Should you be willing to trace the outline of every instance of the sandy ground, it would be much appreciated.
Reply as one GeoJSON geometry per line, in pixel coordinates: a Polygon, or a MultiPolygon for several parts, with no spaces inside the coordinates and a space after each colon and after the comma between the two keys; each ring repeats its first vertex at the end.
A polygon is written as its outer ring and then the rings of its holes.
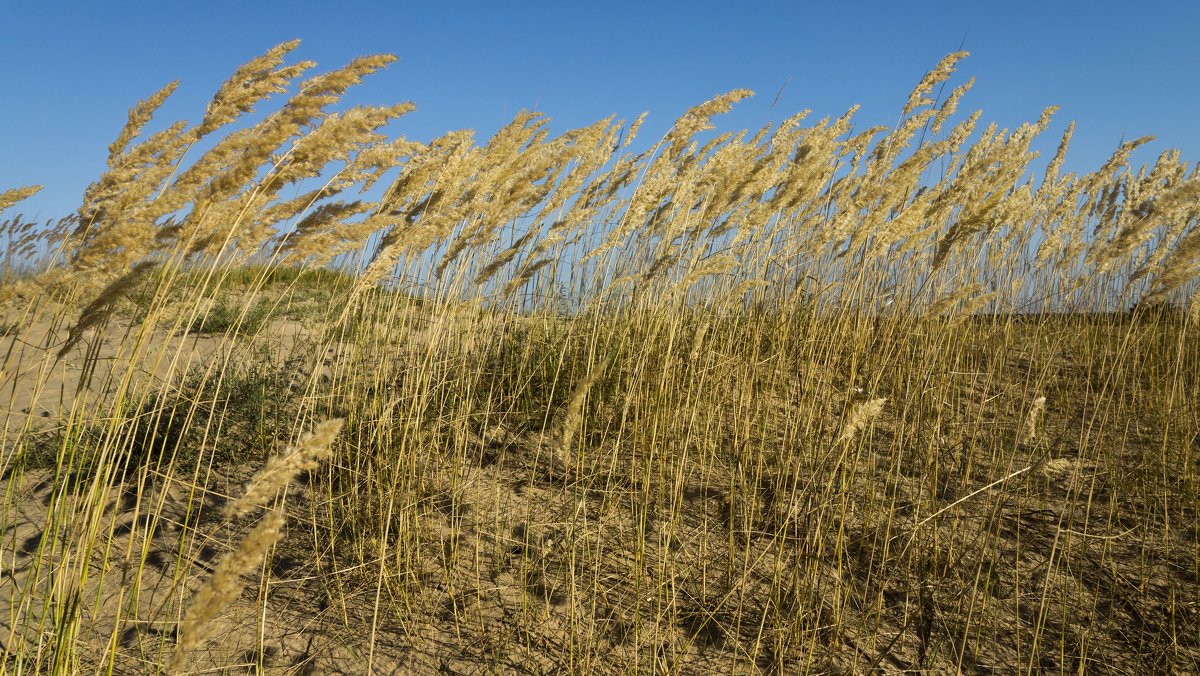
{"type": "MultiPolygon", "coordinates": [[[[16,651],[22,642],[45,644],[56,612],[66,603],[78,603],[86,610],[73,630],[82,643],[100,648],[116,644],[116,673],[146,673],[171,654],[176,624],[187,600],[252,527],[252,522],[222,526],[212,513],[247,480],[255,468],[247,467],[182,481],[144,470],[129,476],[100,501],[104,509],[79,513],[76,494],[100,490],[96,477],[72,476],[56,482],[53,470],[4,471],[0,489],[0,653],[16,651]],[[90,542],[91,559],[86,583],[79,589],[54,588],[51,575],[59,569],[79,570],[78,546],[90,542]]],[[[171,335],[161,332],[139,335],[140,326],[118,319],[99,331],[93,330],[60,360],[55,354],[68,335],[64,326],[47,321],[34,322],[17,333],[1,338],[0,414],[5,420],[0,459],[6,458],[24,440],[52,433],[84,405],[90,420],[121,393],[134,398],[175,388],[184,374],[239,359],[222,335],[171,335]]],[[[312,612],[315,592],[304,585],[315,578],[299,557],[280,556],[271,565],[278,567],[267,586],[247,591],[211,628],[213,639],[189,664],[194,667],[213,666],[257,668],[260,654],[273,666],[302,673],[361,673],[364,644],[360,628],[350,632],[321,612],[312,612]],[[263,614],[257,595],[270,599],[263,614]]],[[[295,354],[301,342],[308,344],[312,327],[281,319],[264,331],[258,349],[284,357],[295,354]]],[[[324,357],[308,354],[298,378],[320,375],[337,351],[335,344],[324,357]]],[[[105,670],[106,664],[74,664],[81,671],[105,670]]],[[[387,649],[379,648],[378,664],[388,672],[387,649]]],[[[304,501],[303,491],[298,491],[293,511],[304,501]]]]}
{"type": "MultiPolygon", "coordinates": [[[[170,658],[187,602],[254,527],[254,516],[226,525],[216,516],[229,497],[238,495],[257,467],[209,468],[201,475],[169,477],[145,466],[121,479],[88,510],[78,498],[103,489],[101,478],[74,474],[57,478],[51,468],[3,472],[0,488],[0,656],[41,644],[43,668],[57,638],[72,635],[81,649],[71,669],[86,673],[149,673],[170,658]],[[69,604],[82,608],[78,624],[57,630],[54,617],[69,604]],[[62,580],[87,579],[81,586],[62,588],[62,580]],[[95,659],[111,651],[112,665],[95,659]],[[79,551],[90,551],[89,561],[79,560],[79,551]]],[[[561,542],[561,528],[526,532],[519,517],[545,489],[525,490],[516,471],[494,468],[468,482],[469,502],[480,506],[468,516],[440,511],[429,527],[449,542],[467,528],[472,548],[494,550],[506,570],[494,574],[489,593],[475,600],[475,621],[470,627],[445,618],[446,599],[467,603],[460,593],[437,584],[412,596],[425,620],[407,626],[376,614],[376,590],[369,570],[322,571],[312,551],[327,544],[314,542],[311,528],[317,496],[304,484],[289,489],[287,530],[268,559],[262,581],[254,582],[208,627],[209,640],[186,660],[187,672],[333,674],[392,673],[472,671],[487,663],[503,671],[553,670],[558,663],[558,624],[527,607],[528,588],[535,585],[549,607],[562,608],[562,593],[525,578],[538,548],[561,542]],[[538,637],[513,638],[516,624],[538,625],[538,637]],[[487,513],[512,515],[501,522],[484,523],[487,513]],[[469,635],[477,645],[464,651],[460,646],[469,635]],[[329,581],[345,579],[345,587],[331,590],[329,581]],[[495,627],[511,633],[496,642],[495,627]]],[[[299,387],[309,378],[325,378],[349,346],[328,340],[317,354],[312,347],[320,328],[278,319],[250,341],[230,341],[219,335],[139,334],[140,326],[118,319],[89,333],[61,359],[55,353],[69,335],[64,325],[42,320],[0,340],[3,365],[0,410],[6,421],[0,460],[29,438],[51,438],[65,420],[86,406],[89,421],[121,395],[141,401],[150,393],[171,392],[186,374],[249,358],[301,364],[295,375],[299,387]]],[[[442,318],[393,339],[411,350],[458,335],[452,322],[442,318]]],[[[429,562],[432,580],[446,563],[429,562]]],[[[20,670],[23,666],[12,656],[4,666],[20,670]]]]}
{"type": "MultiPolygon", "coordinates": [[[[421,471],[427,483],[417,504],[403,506],[420,532],[421,549],[387,548],[387,557],[408,556],[413,578],[405,589],[381,587],[379,544],[361,542],[360,563],[331,571],[331,544],[322,534],[331,496],[302,481],[288,488],[286,531],[256,579],[209,626],[210,640],[187,659],[186,673],[362,674],[370,667],[377,673],[627,673],[634,670],[686,673],[781,673],[763,658],[773,646],[820,656],[808,667],[820,673],[901,672],[919,663],[997,674],[1018,663],[1033,671],[1119,673],[1122,662],[1153,669],[1155,656],[1174,649],[1173,665],[1200,664],[1197,638],[1177,629],[1200,619],[1195,561],[1200,560],[1200,530],[1193,527],[1167,548],[1147,525],[1095,506],[1122,504],[1113,492],[1115,468],[1089,459],[1095,452],[1066,428],[1092,413],[1082,401],[1062,421],[1053,462],[1022,455],[960,470],[951,463],[960,438],[930,442],[950,468],[933,497],[915,459],[896,452],[895,430],[882,418],[859,473],[889,481],[858,480],[845,488],[850,507],[840,535],[810,527],[840,508],[795,498],[769,506],[742,495],[750,479],[710,461],[713,474],[680,470],[681,502],[672,521],[646,507],[649,485],[623,471],[629,447],[592,459],[578,476],[537,437],[497,431],[461,443],[469,462],[443,465],[431,454],[421,471]],[[830,537],[844,537],[846,559],[789,559],[790,552],[819,552],[830,537]],[[808,631],[799,636],[775,633],[771,618],[803,610],[808,631]],[[881,598],[882,608],[842,603],[842,633],[828,633],[834,599],[881,598]],[[870,523],[852,507],[865,499],[888,503],[889,524],[870,523]],[[800,569],[817,587],[780,591],[777,574],[800,569]],[[1089,661],[1058,660],[1059,643],[1086,641],[1089,661]],[[1089,613],[1095,625],[1054,624],[1069,614],[1089,613]],[[1044,634],[1041,652],[1029,652],[1028,636],[1044,634]],[[946,514],[923,528],[918,524],[936,508],[946,514]],[[730,542],[742,557],[731,561],[722,543],[730,542]],[[889,556],[898,570],[883,574],[889,556]]],[[[84,673],[147,673],[171,657],[180,618],[192,596],[255,526],[255,516],[223,525],[216,514],[258,468],[237,465],[169,477],[145,467],[113,482],[43,469],[3,473],[0,490],[0,655],[40,645],[48,658],[56,640],[75,640],[82,649],[71,669],[84,673]],[[52,620],[68,606],[81,608],[80,622],[64,629],[52,620]],[[114,486],[84,507],[75,496],[114,486]]],[[[40,324],[3,339],[3,460],[22,440],[51,429],[84,400],[92,417],[120,391],[138,394],[171,389],[187,371],[241,359],[220,336],[143,336],[155,367],[129,372],[137,327],[114,322],[58,361],[53,354],[66,332],[40,324]],[[82,390],[84,363],[97,363],[97,376],[82,390]]],[[[348,347],[333,342],[310,348],[314,327],[282,320],[248,344],[283,361],[299,359],[297,378],[322,378],[348,347]]],[[[394,341],[413,348],[455,335],[454,328],[433,322],[394,341]]],[[[763,466],[799,481],[823,479],[821,466],[795,467],[771,460],[763,466]]],[[[800,368],[790,377],[834,392],[830,376],[800,368]]],[[[983,386],[969,395],[980,403],[1003,401],[1008,392],[983,386]]],[[[779,401],[777,420],[789,416],[787,401],[779,401]]],[[[829,394],[831,415],[843,402],[829,394]]],[[[1136,433],[1121,441],[1137,451],[1136,433]]]]}

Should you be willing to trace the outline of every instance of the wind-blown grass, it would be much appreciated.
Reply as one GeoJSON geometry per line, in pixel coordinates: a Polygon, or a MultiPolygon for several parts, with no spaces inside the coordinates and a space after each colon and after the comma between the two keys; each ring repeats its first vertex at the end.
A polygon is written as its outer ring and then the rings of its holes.
{"type": "MultiPolygon", "coordinates": [[[[965,54],[951,54],[921,79],[893,128],[858,129],[852,111],[810,123],[807,111],[756,131],[716,132],[713,118],[752,94],[737,89],[687,111],[662,138],[641,143],[639,126],[611,118],[554,136],[544,116],[525,112],[481,145],[465,130],[422,143],[381,133],[412,104],[333,110],[345,92],[394,58],[374,55],[302,80],[314,63],[285,64],[293,41],[237,69],[196,124],[150,125],[173,83],[134,108],[75,218],[43,230],[9,220],[2,381],[10,397],[0,458],[0,563],[9,600],[0,613],[2,673],[258,668],[265,671],[800,672],[938,671],[1175,672],[1200,669],[1200,494],[1196,464],[1200,425],[1198,172],[1172,150],[1144,168],[1129,163],[1146,138],[1124,144],[1094,173],[1062,174],[1073,126],[1039,172],[1035,142],[1052,124],[1053,109],[1012,131],[958,113],[971,82],[936,97],[965,54]],[[245,539],[233,535],[256,508],[272,511],[245,539]],[[251,124],[241,116],[285,97],[251,124]]],[[[0,193],[0,209],[31,195],[30,188],[0,193]]]]}

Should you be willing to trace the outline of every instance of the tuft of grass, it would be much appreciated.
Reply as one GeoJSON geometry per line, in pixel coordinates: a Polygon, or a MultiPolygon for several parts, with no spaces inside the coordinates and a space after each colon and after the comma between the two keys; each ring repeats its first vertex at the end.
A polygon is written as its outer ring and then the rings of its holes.
{"type": "Polygon", "coordinates": [[[271,306],[263,301],[246,308],[230,304],[222,300],[216,300],[204,314],[196,318],[187,329],[187,332],[199,334],[230,333],[252,336],[259,332],[270,318],[271,306]]]}

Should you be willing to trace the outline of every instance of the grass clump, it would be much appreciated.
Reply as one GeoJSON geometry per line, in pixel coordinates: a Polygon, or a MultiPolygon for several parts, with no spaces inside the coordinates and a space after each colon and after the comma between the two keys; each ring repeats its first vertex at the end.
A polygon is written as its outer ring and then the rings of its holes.
{"type": "Polygon", "coordinates": [[[196,318],[187,329],[188,333],[209,334],[218,333],[222,334],[231,333],[251,336],[258,332],[268,321],[271,310],[270,304],[261,302],[251,305],[249,309],[229,304],[222,299],[213,303],[204,314],[196,318]]]}
{"type": "MultiPolygon", "coordinates": [[[[1011,131],[956,113],[970,82],[932,99],[965,54],[951,54],[920,80],[894,128],[857,129],[853,111],[809,123],[805,112],[754,133],[711,134],[715,118],[751,93],[738,89],[689,110],[649,148],[633,146],[640,123],[610,119],[552,136],[546,117],[524,112],[482,145],[463,130],[424,143],[381,133],[411,105],[334,109],[344,92],[393,59],[367,56],[329,73],[305,77],[313,63],[286,64],[289,42],[236,70],[198,122],[142,133],[173,84],[136,106],[75,218],[16,247],[50,253],[5,277],[2,382],[10,400],[0,452],[0,563],[18,592],[0,614],[3,669],[56,672],[250,668],[262,671],[842,672],[898,671],[1156,673],[1200,670],[1199,390],[1196,169],[1170,151],[1146,168],[1130,164],[1143,138],[1124,144],[1094,173],[1061,174],[1072,131],[1068,126],[1047,166],[1034,172],[1036,139],[1051,128],[1054,109],[1011,131]],[[226,128],[275,94],[289,97],[252,125],[226,128]]],[[[24,189],[0,194],[0,209],[30,193],[24,189]]]]}

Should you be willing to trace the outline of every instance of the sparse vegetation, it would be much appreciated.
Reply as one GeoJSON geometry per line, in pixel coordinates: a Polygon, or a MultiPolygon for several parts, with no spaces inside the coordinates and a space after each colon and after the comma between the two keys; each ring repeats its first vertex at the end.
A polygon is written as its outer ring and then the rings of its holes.
{"type": "MultiPolygon", "coordinates": [[[[278,673],[508,672],[539,673],[860,673],[910,671],[985,673],[1180,673],[1200,670],[1200,254],[1200,173],[1171,151],[1146,168],[1130,165],[1135,139],[1090,175],[1061,174],[1072,128],[1044,167],[1033,149],[1054,111],[1009,132],[956,111],[970,83],[934,97],[964,54],[952,54],[921,79],[893,129],[856,129],[853,112],[809,124],[804,113],[756,132],[714,134],[712,119],[750,94],[736,90],[693,108],[645,150],[635,151],[639,124],[610,119],[554,137],[540,114],[524,113],[482,145],[464,130],[423,143],[378,132],[412,105],[331,110],[348,89],[394,59],[376,55],[303,80],[312,63],[286,64],[290,42],[237,69],[196,124],[150,125],[172,84],[135,107],[76,216],[45,229],[7,220],[0,381],[8,400],[0,464],[0,673],[197,673],[236,668],[278,673]],[[241,118],[276,94],[288,99],[253,123],[241,118]]],[[[0,192],[0,209],[12,207],[37,188],[0,192]]]]}

